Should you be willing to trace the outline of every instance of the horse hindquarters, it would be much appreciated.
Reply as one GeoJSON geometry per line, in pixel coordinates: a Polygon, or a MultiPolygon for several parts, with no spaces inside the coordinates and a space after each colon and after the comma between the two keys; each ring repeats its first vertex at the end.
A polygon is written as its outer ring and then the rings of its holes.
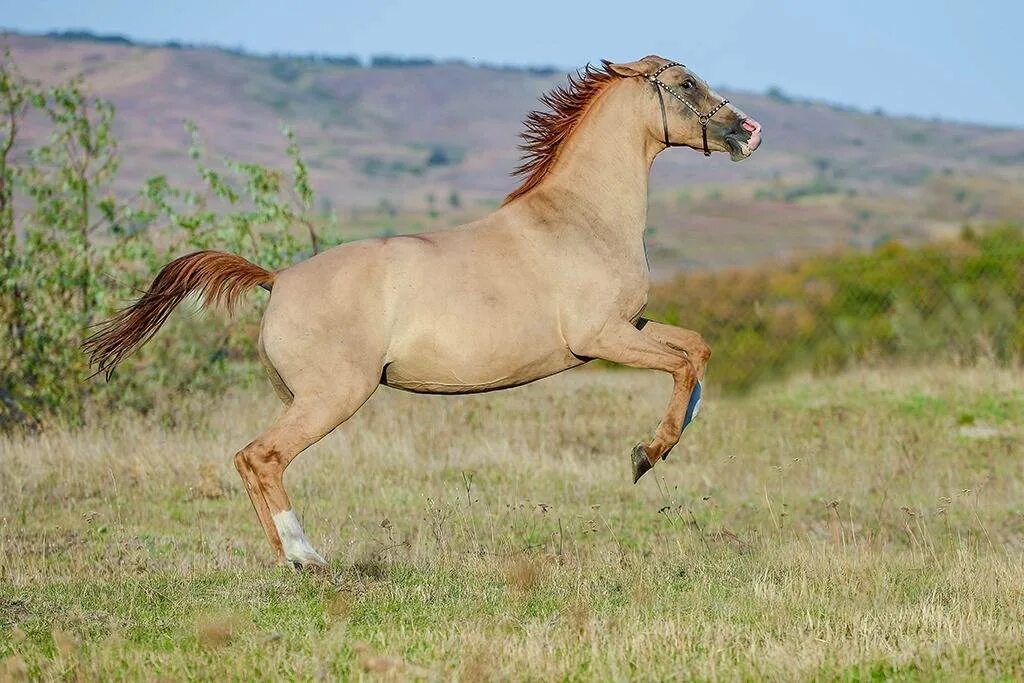
{"type": "Polygon", "coordinates": [[[323,317],[329,312],[309,306],[310,298],[300,287],[291,287],[286,276],[276,284],[261,327],[260,354],[276,391],[287,407],[267,430],[235,455],[235,463],[257,515],[277,558],[298,565],[324,565],[324,558],[313,549],[301,527],[283,483],[283,472],[297,456],[354,414],[372,394],[379,383],[385,350],[381,335],[370,333],[371,324],[364,325],[362,332],[350,325],[345,333],[325,334],[323,317]]]}

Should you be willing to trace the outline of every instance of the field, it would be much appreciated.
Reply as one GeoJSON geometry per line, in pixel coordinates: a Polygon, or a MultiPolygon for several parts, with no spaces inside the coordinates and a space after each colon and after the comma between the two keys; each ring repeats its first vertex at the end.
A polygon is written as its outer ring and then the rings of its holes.
{"type": "Polygon", "coordinates": [[[869,368],[828,379],[799,377],[734,398],[709,390],[703,411],[672,455],[635,487],[629,483],[628,451],[658,423],[669,388],[658,374],[584,369],[509,392],[462,398],[418,397],[382,389],[353,420],[298,460],[289,472],[290,492],[315,546],[332,560],[329,576],[275,567],[229,458],[264,426],[277,407],[263,386],[204,405],[187,398],[179,425],[161,424],[131,414],[0,442],[0,677],[119,679],[359,678],[493,680],[725,678],[822,679],[1019,678],[1024,675],[1022,548],[1024,541],[1024,397],[1018,368],[869,368]]]}
{"type": "Polygon", "coordinates": [[[1024,295],[1024,131],[886,115],[784,94],[731,92],[769,131],[756,160],[740,165],[695,154],[667,154],[654,166],[644,242],[654,280],[650,315],[705,331],[716,350],[703,413],[670,458],[633,487],[628,453],[658,424],[670,390],[666,376],[592,366],[512,391],[469,397],[418,397],[383,388],[352,420],[293,464],[286,482],[313,543],[332,562],[325,572],[275,566],[230,457],[266,427],[279,407],[262,379],[252,384],[260,293],[233,319],[184,310],[110,382],[90,381],[79,343],[173,258],[198,249],[224,249],[276,270],[343,241],[448,228],[488,214],[515,185],[516,135],[539,94],[565,79],[562,71],[462,62],[249,54],[212,47],[153,45],[73,33],[0,36],[0,383],[0,681],[12,680],[880,680],[1024,680],[1024,329],[1020,312],[1024,295]]]}

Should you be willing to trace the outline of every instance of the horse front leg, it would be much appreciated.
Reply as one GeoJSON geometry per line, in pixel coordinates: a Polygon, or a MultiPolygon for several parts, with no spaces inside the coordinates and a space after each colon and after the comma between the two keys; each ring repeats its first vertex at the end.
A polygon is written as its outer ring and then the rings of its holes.
{"type": "Polygon", "coordinates": [[[673,379],[673,387],[666,413],[649,444],[638,443],[631,454],[634,483],[660,459],[664,457],[679,440],[693,391],[698,381],[698,372],[693,361],[688,356],[688,352],[639,329],[627,321],[617,321],[608,325],[594,338],[572,350],[576,355],[606,360],[633,367],[658,370],[669,373],[673,379]]]}
{"type": "MultiPolygon", "coordinates": [[[[641,318],[636,326],[644,333],[684,353],[694,366],[697,373],[697,382],[691,394],[683,418],[682,427],[683,431],[698,414],[703,391],[703,382],[709,360],[712,354],[711,348],[698,332],[641,318]]],[[[671,449],[662,454],[662,458],[666,460],[671,449]]]]}
{"type": "Polygon", "coordinates": [[[698,332],[642,318],[636,325],[643,333],[685,353],[697,371],[698,383],[702,382],[705,376],[707,365],[712,354],[711,348],[698,332]]]}

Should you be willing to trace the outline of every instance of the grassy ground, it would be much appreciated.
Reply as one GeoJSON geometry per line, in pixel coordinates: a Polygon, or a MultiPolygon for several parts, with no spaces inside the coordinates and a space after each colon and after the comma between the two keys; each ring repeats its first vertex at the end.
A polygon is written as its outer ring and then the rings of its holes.
{"type": "Polygon", "coordinates": [[[271,399],[233,396],[209,405],[201,422],[167,427],[129,416],[79,431],[61,430],[0,443],[0,677],[182,678],[607,679],[725,678],[824,679],[1019,678],[1024,675],[1024,430],[1024,394],[1018,370],[936,368],[921,370],[872,370],[821,381],[800,379],[741,398],[709,396],[701,416],[672,455],[635,487],[629,483],[628,451],[657,424],[669,387],[658,374],[583,370],[514,391],[464,398],[419,397],[383,390],[347,425],[297,461],[287,479],[298,511],[316,547],[331,559],[330,577],[270,566],[268,551],[229,457],[257,433],[276,409],[271,399]]]}

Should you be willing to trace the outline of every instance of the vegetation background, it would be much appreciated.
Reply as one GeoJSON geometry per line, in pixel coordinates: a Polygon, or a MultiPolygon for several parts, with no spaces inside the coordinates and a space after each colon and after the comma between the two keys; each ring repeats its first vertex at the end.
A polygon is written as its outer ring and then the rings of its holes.
{"type": "Polygon", "coordinates": [[[545,69],[526,70],[396,58],[258,58],[229,51],[64,33],[48,37],[12,36],[0,63],[0,524],[0,677],[65,678],[378,676],[459,679],[735,677],[901,678],[1021,676],[1021,449],[1024,268],[1024,132],[908,119],[794,99],[780,90],[736,96],[780,138],[755,164],[728,168],[679,156],[656,168],[647,241],[655,276],[650,316],[702,331],[715,349],[705,410],[674,454],[637,488],[628,487],[626,452],[657,421],[667,389],[657,376],[595,367],[503,394],[438,400],[381,391],[358,416],[295,465],[290,483],[314,542],[333,559],[328,577],[273,572],[228,458],[267,422],[275,409],[252,348],[264,293],[258,292],[232,316],[182,308],[155,339],[108,381],[90,376],[78,346],[91,328],[140,292],[163,263],[189,250],[219,247],[276,269],[348,239],[447,227],[490,211],[510,181],[514,122],[542,88],[562,77],[545,69]],[[474,96],[490,99],[468,125],[450,110],[472,106],[474,96]]]}

